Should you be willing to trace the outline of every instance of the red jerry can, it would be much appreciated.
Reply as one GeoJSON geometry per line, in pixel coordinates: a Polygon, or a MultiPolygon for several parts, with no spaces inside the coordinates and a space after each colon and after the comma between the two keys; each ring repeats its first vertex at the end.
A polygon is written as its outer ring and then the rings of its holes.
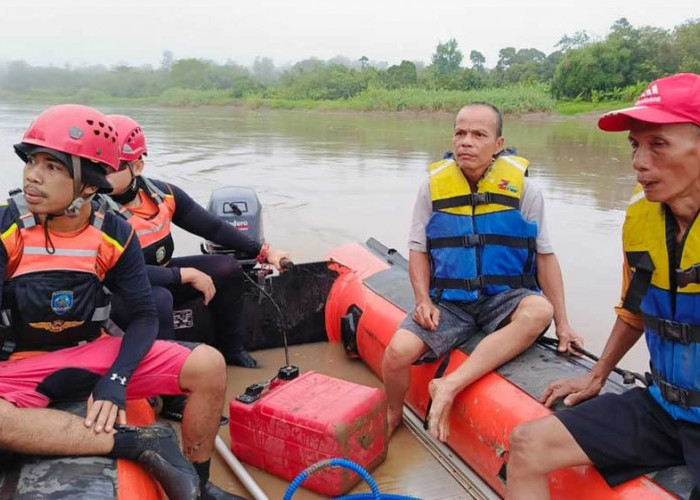
{"type": "MultiPolygon", "coordinates": [[[[232,452],[242,461],[289,481],[309,466],[323,459],[344,458],[352,461],[371,471],[386,458],[387,446],[386,398],[381,390],[323,375],[310,371],[291,381],[279,383],[257,400],[249,404],[233,399],[230,404],[230,432],[232,452]]],[[[320,471],[310,476],[304,483],[304,487],[328,496],[342,495],[360,481],[359,476],[349,470],[333,468],[320,471]]]]}

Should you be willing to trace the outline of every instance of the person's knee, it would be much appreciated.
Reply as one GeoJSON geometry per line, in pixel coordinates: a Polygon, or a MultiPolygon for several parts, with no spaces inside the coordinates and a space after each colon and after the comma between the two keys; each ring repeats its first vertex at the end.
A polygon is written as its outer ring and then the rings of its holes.
{"type": "Polygon", "coordinates": [[[173,296],[171,291],[166,288],[159,286],[153,286],[152,289],[152,293],[159,315],[163,312],[172,315],[174,300],[173,296]]]}
{"type": "Polygon", "coordinates": [[[14,405],[0,398],[0,443],[8,430],[7,427],[17,409],[14,405]]]}
{"type": "Polygon", "coordinates": [[[220,352],[213,348],[207,345],[201,344],[194,349],[188,357],[183,368],[181,378],[182,389],[193,390],[224,391],[226,386],[226,364],[224,359],[220,352]]]}
{"type": "Polygon", "coordinates": [[[539,436],[535,426],[530,422],[521,424],[514,428],[510,435],[508,448],[509,454],[509,468],[516,468],[521,472],[525,472],[524,469],[528,469],[537,462],[537,451],[539,448],[539,436]]]}
{"type": "Polygon", "coordinates": [[[517,309],[514,319],[526,322],[528,326],[532,326],[532,330],[535,335],[539,335],[552,321],[554,314],[554,309],[551,303],[545,297],[537,295],[530,295],[522,300],[517,309]]]}
{"type": "Polygon", "coordinates": [[[516,426],[510,434],[508,448],[508,474],[516,474],[526,475],[547,473],[551,471],[548,465],[548,461],[542,458],[552,455],[557,445],[550,437],[552,420],[548,418],[524,423],[516,426]]]}
{"type": "Polygon", "coordinates": [[[425,345],[414,335],[406,330],[399,330],[394,336],[387,347],[384,353],[383,364],[386,369],[394,370],[409,367],[420,355],[425,350],[425,345]]]}

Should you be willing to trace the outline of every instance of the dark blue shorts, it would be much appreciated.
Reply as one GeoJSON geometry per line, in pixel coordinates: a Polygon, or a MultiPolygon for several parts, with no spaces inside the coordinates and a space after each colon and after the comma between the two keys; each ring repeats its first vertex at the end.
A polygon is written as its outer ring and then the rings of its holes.
{"type": "Polygon", "coordinates": [[[674,419],[651,397],[646,389],[634,388],[622,394],[604,394],[576,406],[559,411],[553,415],[561,421],[609,484],[615,486],[638,476],[668,467],[686,464],[696,484],[700,484],[700,425],[674,419]]]}

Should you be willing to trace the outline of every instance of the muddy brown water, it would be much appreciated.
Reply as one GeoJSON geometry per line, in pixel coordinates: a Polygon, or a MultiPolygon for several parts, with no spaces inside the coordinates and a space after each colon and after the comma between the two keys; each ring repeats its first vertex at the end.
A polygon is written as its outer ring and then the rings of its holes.
{"type": "MultiPolygon", "coordinates": [[[[213,108],[185,109],[107,108],[103,111],[133,115],[144,126],[149,146],[146,175],[175,183],[204,205],[213,189],[227,185],[248,186],[256,191],[264,207],[265,236],[274,246],[290,250],[293,260],[300,262],[322,259],[330,249],[348,242],[363,241],[372,236],[405,254],[409,220],[418,186],[426,174],[426,166],[450,148],[452,118],[448,115],[323,113],[213,108]]],[[[621,275],[621,224],[634,181],[625,134],[602,133],[596,129],[594,119],[554,119],[544,116],[506,117],[504,131],[507,145],[514,146],[531,161],[530,176],[544,188],[551,237],[563,270],[569,318],[574,328],[585,337],[588,350],[600,353],[614,320],[613,307],[619,299],[621,275]]],[[[406,431],[393,439],[389,458],[381,470],[380,484],[429,485],[424,498],[464,498],[450,489],[450,483],[406,431]]],[[[45,106],[0,104],[0,192],[21,184],[21,164],[10,146],[19,140],[31,120],[45,106]]],[[[295,356],[308,357],[305,367],[374,385],[379,383],[361,364],[346,362],[328,346],[295,349],[295,356]]],[[[242,389],[247,383],[264,378],[281,363],[272,360],[281,354],[264,353],[265,370],[230,370],[232,392],[242,389]]],[[[649,359],[641,342],[623,359],[623,366],[643,371],[649,359]]],[[[184,255],[199,251],[199,240],[176,230],[176,254],[184,255]]],[[[262,482],[272,498],[281,497],[282,484],[266,475],[262,482]]],[[[217,477],[221,473],[219,465],[214,465],[217,477]]]]}

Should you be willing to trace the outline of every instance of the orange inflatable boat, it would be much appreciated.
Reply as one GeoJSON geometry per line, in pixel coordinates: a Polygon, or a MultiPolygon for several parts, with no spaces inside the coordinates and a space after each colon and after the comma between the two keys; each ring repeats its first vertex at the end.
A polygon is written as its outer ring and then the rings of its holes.
{"type": "MultiPolygon", "coordinates": [[[[538,402],[537,397],[551,382],[564,376],[574,376],[590,369],[591,363],[581,359],[558,355],[551,345],[536,343],[527,351],[495,372],[482,378],[460,394],[452,408],[449,447],[497,493],[504,496],[506,480],[505,471],[509,433],[519,423],[548,415],[551,411],[538,402]]],[[[383,353],[398,325],[408,310],[412,309],[414,301],[405,258],[371,239],[364,245],[352,244],[339,247],[329,254],[330,269],[338,273],[328,295],[325,312],[326,326],[329,340],[343,342],[349,354],[359,356],[380,378],[383,353]]],[[[550,475],[550,488],[553,500],[616,499],[634,500],[688,498],[693,483],[685,468],[672,468],[633,480],[611,489],[593,467],[577,467],[559,471],[550,475]]],[[[427,386],[437,370],[438,363],[413,366],[412,382],[405,402],[420,418],[424,418],[429,400],[427,386]]],[[[451,354],[447,372],[451,371],[466,359],[479,339],[474,339],[451,354]]],[[[606,384],[604,391],[620,392],[626,390],[621,377],[615,375],[606,384]]]]}

